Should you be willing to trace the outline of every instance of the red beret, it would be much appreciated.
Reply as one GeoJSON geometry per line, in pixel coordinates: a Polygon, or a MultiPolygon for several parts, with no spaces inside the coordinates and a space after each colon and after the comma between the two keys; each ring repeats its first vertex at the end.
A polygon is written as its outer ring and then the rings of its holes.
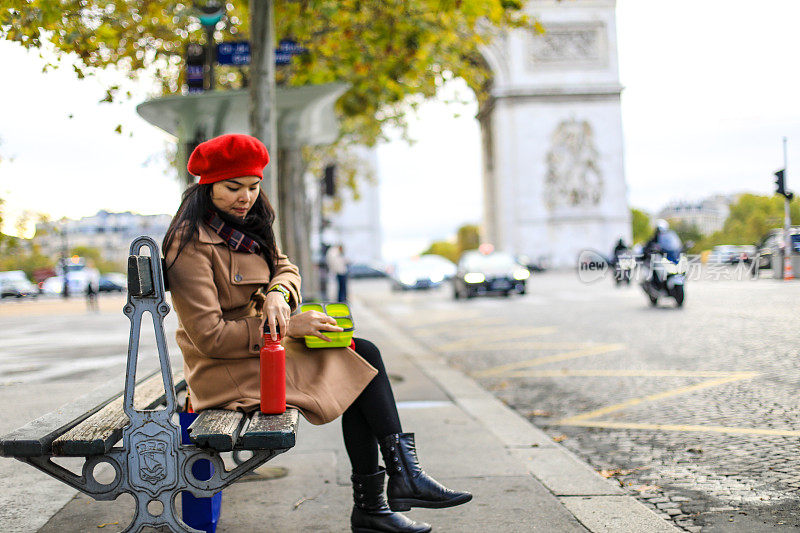
{"type": "Polygon", "coordinates": [[[263,179],[263,171],[269,160],[268,151],[264,144],[256,138],[248,135],[240,134],[226,134],[201,143],[194,150],[188,160],[187,169],[192,175],[200,177],[199,184],[207,184],[234,178],[248,176],[256,176],[263,179]]]}

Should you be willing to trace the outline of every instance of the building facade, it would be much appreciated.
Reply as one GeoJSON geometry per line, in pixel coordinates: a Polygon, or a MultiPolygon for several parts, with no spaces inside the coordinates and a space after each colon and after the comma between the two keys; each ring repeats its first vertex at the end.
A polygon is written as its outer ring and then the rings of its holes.
{"type": "Polygon", "coordinates": [[[70,249],[81,246],[99,249],[102,259],[123,264],[127,261],[130,244],[135,238],[144,235],[151,236],[160,246],[172,218],[172,215],[142,215],[129,212],[113,213],[102,210],[95,215],[75,220],[67,219],[51,222],[37,223],[33,243],[39,246],[43,254],[54,258],[68,253],[70,249]]]}
{"type": "Polygon", "coordinates": [[[671,221],[693,226],[703,235],[709,235],[722,229],[730,213],[730,205],[736,198],[723,195],[716,195],[699,201],[673,201],[659,211],[657,217],[671,221]]]}
{"type": "Polygon", "coordinates": [[[531,17],[541,22],[546,31],[541,34],[528,30],[517,30],[497,35],[494,42],[482,52],[494,76],[490,96],[479,111],[484,157],[484,236],[498,249],[539,259],[557,267],[574,266],[581,251],[588,249],[606,250],[620,237],[630,242],[631,226],[623,164],[623,145],[616,35],[615,0],[577,0],[570,2],[551,0],[529,0],[526,8],[531,17]]]}
{"type": "Polygon", "coordinates": [[[346,259],[351,263],[377,264],[382,260],[382,234],[380,216],[379,182],[377,175],[377,157],[375,148],[359,147],[354,149],[363,169],[358,182],[358,199],[351,189],[340,190],[341,208],[337,211],[331,210],[330,199],[322,199],[327,205],[323,206],[328,224],[319,236],[320,242],[327,245],[342,244],[344,248],[346,259]]]}

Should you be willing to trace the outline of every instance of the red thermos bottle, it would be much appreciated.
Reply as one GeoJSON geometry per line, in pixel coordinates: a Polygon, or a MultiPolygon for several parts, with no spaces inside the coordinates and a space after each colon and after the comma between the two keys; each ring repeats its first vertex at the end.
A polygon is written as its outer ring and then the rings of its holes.
{"type": "Polygon", "coordinates": [[[260,410],[267,414],[282,414],[286,409],[285,362],[285,351],[280,342],[281,336],[278,332],[277,341],[273,341],[266,325],[265,325],[263,338],[264,342],[260,352],[260,387],[261,401],[260,410]]]}

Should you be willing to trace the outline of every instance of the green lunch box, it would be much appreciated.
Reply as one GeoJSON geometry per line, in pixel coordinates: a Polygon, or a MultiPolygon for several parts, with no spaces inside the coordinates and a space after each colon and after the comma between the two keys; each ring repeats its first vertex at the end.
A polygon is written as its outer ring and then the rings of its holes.
{"type": "Polygon", "coordinates": [[[308,348],[327,348],[346,347],[350,346],[354,332],[354,322],[348,305],[343,303],[329,303],[317,302],[315,303],[305,303],[300,305],[300,312],[304,312],[313,310],[322,312],[334,318],[339,326],[344,330],[340,332],[324,332],[323,334],[332,340],[329,342],[314,336],[304,336],[305,343],[308,348]]]}

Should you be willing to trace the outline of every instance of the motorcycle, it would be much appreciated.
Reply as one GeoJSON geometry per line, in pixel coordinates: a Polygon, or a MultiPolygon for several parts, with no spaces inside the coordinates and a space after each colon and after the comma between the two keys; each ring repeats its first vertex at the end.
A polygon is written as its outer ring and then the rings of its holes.
{"type": "Polygon", "coordinates": [[[630,285],[635,264],[635,260],[629,251],[614,256],[610,263],[614,271],[615,286],[619,286],[623,284],[630,285]]]}
{"type": "Polygon", "coordinates": [[[683,247],[679,238],[673,231],[664,231],[658,236],[657,244],[645,260],[649,262],[649,271],[641,283],[642,288],[647,295],[652,306],[657,306],[659,298],[669,297],[674,299],[679,308],[683,305],[685,298],[685,284],[688,261],[683,253],[683,247]]]}

